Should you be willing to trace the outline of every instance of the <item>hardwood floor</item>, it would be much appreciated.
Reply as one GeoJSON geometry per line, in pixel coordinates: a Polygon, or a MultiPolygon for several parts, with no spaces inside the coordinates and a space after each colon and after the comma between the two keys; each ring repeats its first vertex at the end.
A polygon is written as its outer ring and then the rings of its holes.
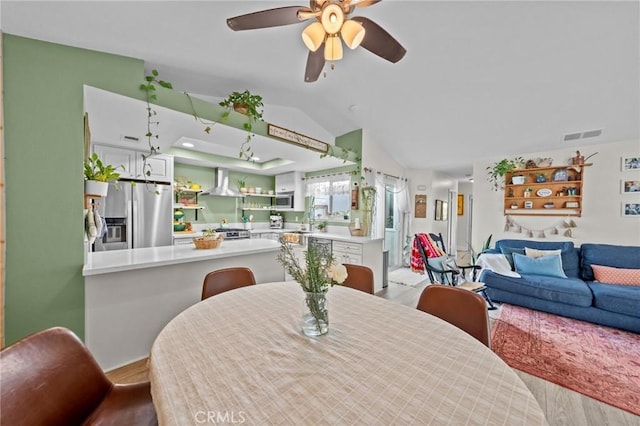
{"type": "MultiPolygon", "coordinates": [[[[640,426],[640,417],[590,398],[578,393],[525,373],[516,371],[537,400],[545,413],[550,426],[602,426],[606,425],[619,426],[640,426]]],[[[412,307],[415,307],[422,290],[426,287],[426,283],[419,284],[415,288],[398,284],[390,283],[388,287],[377,293],[377,296],[412,307]]],[[[130,383],[148,380],[148,360],[144,359],[107,373],[108,377],[116,383],[130,383]]]]}

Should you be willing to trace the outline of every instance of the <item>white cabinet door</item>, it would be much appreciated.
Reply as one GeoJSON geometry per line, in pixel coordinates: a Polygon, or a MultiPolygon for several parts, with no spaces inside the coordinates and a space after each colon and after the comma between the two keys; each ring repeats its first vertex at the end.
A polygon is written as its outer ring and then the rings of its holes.
{"type": "Polygon", "coordinates": [[[121,178],[135,178],[136,174],[136,152],[114,147],[95,144],[93,147],[93,152],[98,154],[99,157],[103,164],[110,164],[115,167],[121,178]]]}
{"type": "Polygon", "coordinates": [[[275,176],[275,183],[276,193],[291,192],[295,192],[295,172],[286,173],[275,176]]]}
{"type": "Polygon", "coordinates": [[[305,211],[305,195],[304,190],[303,177],[301,172],[290,172],[275,176],[275,182],[276,194],[281,193],[293,194],[293,211],[305,211]]]}
{"type": "Polygon", "coordinates": [[[138,179],[145,179],[158,182],[173,182],[173,156],[165,154],[158,154],[147,159],[147,166],[145,171],[143,155],[146,153],[121,148],[97,144],[93,145],[93,152],[97,153],[103,164],[110,164],[116,167],[121,178],[138,179]],[[146,176],[146,170],[150,172],[146,176]]]}
{"type": "Polygon", "coordinates": [[[165,154],[158,154],[146,159],[146,169],[144,162],[143,153],[138,153],[137,164],[137,171],[139,178],[145,178],[152,181],[161,182],[172,182],[173,178],[173,157],[165,154]]]}

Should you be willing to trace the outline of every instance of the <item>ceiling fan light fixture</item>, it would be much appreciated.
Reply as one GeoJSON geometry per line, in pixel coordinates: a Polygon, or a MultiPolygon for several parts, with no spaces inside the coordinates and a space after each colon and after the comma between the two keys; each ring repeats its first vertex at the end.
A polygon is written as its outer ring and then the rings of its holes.
{"type": "Polygon", "coordinates": [[[363,39],[365,35],[365,28],[359,23],[355,21],[351,20],[347,20],[343,25],[341,31],[341,35],[345,43],[350,49],[354,49],[359,46],[363,39]]]}
{"type": "Polygon", "coordinates": [[[341,7],[335,3],[331,3],[324,7],[321,15],[320,20],[324,29],[326,33],[332,35],[338,33],[341,29],[343,25],[344,21],[344,13],[341,7]]]}
{"type": "Polygon", "coordinates": [[[342,59],[343,55],[342,43],[340,39],[337,35],[333,35],[328,37],[325,44],[324,56],[326,61],[336,61],[342,59]]]}
{"type": "Polygon", "coordinates": [[[325,31],[323,25],[319,22],[314,22],[305,28],[302,34],[302,39],[307,48],[314,53],[321,46],[324,41],[325,35],[325,31]]]}

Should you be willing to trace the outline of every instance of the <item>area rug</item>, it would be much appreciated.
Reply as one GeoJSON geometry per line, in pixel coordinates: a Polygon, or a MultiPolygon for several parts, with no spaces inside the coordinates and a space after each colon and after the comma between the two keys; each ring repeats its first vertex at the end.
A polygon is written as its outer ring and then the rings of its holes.
{"type": "Polygon", "coordinates": [[[506,304],[502,304],[499,318],[495,321],[491,331],[493,351],[498,355],[511,367],[554,383],[634,414],[640,415],[640,335],[622,331],[611,328],[506,304]]]}
{"type": "Polygon", "coordinates": [[[428,279],[427,274],[420,274],[413,272],[408,268],[400,268],[393,271],[389,272],[388,281],[399,284],[412,287],[416,287],[422,282],[428,279]]]}

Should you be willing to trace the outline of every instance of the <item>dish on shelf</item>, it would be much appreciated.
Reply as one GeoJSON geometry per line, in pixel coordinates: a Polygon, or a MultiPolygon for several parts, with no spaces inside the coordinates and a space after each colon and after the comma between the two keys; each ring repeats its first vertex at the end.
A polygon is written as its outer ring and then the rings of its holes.
{"type": "Polygon", "coordinates": [[[554,208],[555,206],[553,202],[548,202],[544,204],[543,207],[548,209],[550,208],[554,208]]]}
{"type": "Polygon", "coordinates": [[[551,195],[552,194],[552,190],[548,188],[541,188],[535,193],[539,196],[542,197],[546,197],[551,195]]]}

